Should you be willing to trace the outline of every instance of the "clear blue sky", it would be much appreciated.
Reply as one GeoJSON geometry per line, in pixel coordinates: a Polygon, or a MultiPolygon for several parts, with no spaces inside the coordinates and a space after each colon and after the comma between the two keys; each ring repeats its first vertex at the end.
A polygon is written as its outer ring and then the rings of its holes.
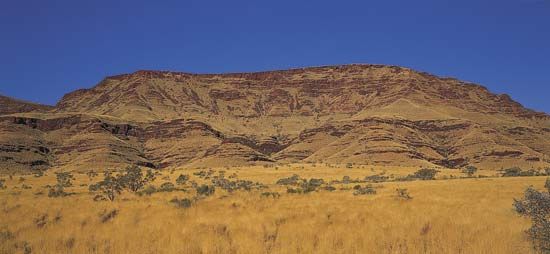
{"type": "Polygon", "coordinates": [[[255,71],[307,66],[354,63],[378,63],[404,66],[444,76],[451,76],[485,85],[495,93],[507,93],[523,104],[536,110],[550,112],[550,0],[458,0],[296,1],[229,0],[217,1],[172,1],[34,0],[0,0],[0,94],[53,105],[64,94],[76,89],[92,87],[105,76],[131,72],[140,69],[156,69],[205,73],[255,71]]]}

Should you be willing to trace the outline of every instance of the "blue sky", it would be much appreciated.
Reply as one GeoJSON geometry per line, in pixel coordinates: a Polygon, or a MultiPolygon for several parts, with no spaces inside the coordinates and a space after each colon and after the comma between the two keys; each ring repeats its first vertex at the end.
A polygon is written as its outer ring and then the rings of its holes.
{"type": "Polygon", "coordinates": [[[79,88],[91,88],[105,76],[131,72],[140,69],[154,69],[206,73],[255,71],[308,66],[354,63],[378,63],[404,66],[442,76],[450,76],[484,85],[496,93],[507,93],[526,106],[541,111],[550,112],[550,0],[466,0],[456,1],[434,0],[337,1],[208,1],[116,1],[0,0],[0,94],[42,103],[53,104],[64,94],[79,88]]]}

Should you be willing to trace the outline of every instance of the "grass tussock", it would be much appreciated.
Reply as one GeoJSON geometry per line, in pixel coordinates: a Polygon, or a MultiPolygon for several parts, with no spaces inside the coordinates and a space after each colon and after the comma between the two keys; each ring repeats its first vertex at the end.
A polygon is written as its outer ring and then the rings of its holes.
{"type": "MultiPolygon", "coordinates": [[[[477,178],[425,181],[342,183],[343,176],[349,175],[351,179],[364,179],[366,175],[374,175],[371,171],[329,170],[318,166],[314,168],[294,170],[256,168],[237,170],[229,169],[225,174],[236,180],[227,181],[217,178],[218,174],[207,171],[195,174],[190,170],[162,171],[163,176],[134,191],[123,191],[112,201],[94,201],[94,194],[80,184],[93,184],[101,180],[99,176],[74,175],[73,185],[63,188],[72,195],[55,198],[35,194],[37,189],[48,190],[44,186],[57,183],[54,175],[26,179],[25,184],[32,186],[32,190],[7,188],[0,190],[0,253],[276,253],[533,253],[531,245],[524,232],[530,227],[529,219],[518,216],[511,205],[514,197],[520,197],[527,186],[542,188],[546,177],[502,178],[477,178]],[[286,193],[289,185],[309,191],[302,195],[286,193]],[[245,181],[262,184],[262,188],[243,188],[245,181]],[[148,195],[138,195],[150,185],[158,188],[148,195]],[[169,191],[158,191],[165,182],[174,182],[169,191]],[[276,184],[283,177],[288,185],[276,184]],[[213,181],[216,186],[227,186],[227,190],[221,187],[213,188],[213,181]],[[291,177],[296,173],[305,179],[291,177]]],[[[414,170],[385,173],[405,176],[412,174],[414,170]]],[[[6,186],[16,186],[17,180],[5,181],[6,186]]]]}

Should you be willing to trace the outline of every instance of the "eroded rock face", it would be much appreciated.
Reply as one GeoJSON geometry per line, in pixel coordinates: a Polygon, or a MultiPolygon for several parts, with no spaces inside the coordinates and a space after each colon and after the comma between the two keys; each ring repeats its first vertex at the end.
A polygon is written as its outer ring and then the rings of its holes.
{"type": "Polygon", "coordinates": [[[456,168],[471,164],[487,168],[518,166],[542,167],[549,165],[550,143],[550,118],[546,114],[526,109],[506,95],[494,95],[481,86],[394,66],[372,65],[344,65],[253,73],[217,74],[196,74],[156,71],[144,71],[109,77],[93,88],[77,90],[64,96],[55,108],[33,106],[14,106],[14,100],[0,100],[1,109],[0,115],[0,171],[43,169],[55,167],[78,170],[117,168],[129,164],[158,168],[186,166],[221,166],[284,162],[314,162],[376,164],[411,166],[423,165],[456,168]]]}
{"type": "Polygon", "coordinates": [[[53,106],[44,105],[28,102],[23,101],[0,95],[0,115],[4,115],[16,113],[29,112],[34,111],[45,112],[53,109],[53,106]]]}

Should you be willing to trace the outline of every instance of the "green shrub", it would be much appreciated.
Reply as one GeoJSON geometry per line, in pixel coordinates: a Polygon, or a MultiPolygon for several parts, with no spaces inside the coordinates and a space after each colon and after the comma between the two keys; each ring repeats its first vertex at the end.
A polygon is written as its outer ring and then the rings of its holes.
{"type": "Polygon", "coordinates": [[[203,196],[209,196],[215,193],[215,187],[213,186],[203,184],[203,185],[197,187],[196,190],[198,195],[203,196]]]}
{"type": "Polygon", "coordinates": [[[298,176],[300,175],[295,174],[290,177],[284,178],[279,179],[276,183],[276,184],[281,185],[296,185],[303,180],[298,176]]]}
{"type": "Polygon", "coordinates": [[[142,189],[142,190],[138,192],[138,195],[145,195],[149,196],[157,192],[157,188],[153,185],[147,185],[147,186],[142,189]]]}
{"type": "Polygon", "coordinates": [[[175,185],[173,183],[169,182],[166,182],[162,184],[161,185],[158,191],[163,192],[171,192],[175,190],[175,185]]]}
{"type": "MultiPolygon", "coordinates": [[[[114,201],[117,195],[121,193],[124,187],[121,182],[119,177],[113,176],[111,172],[107,171],[104,174],[104,179],[97,183],[89,186],[89,190],[92,192],[100,192],[99,195],[103,196],[103,200],[106,200],[114,201]]],[[[93,200],[102,200],[96,196],[93,200]]]]}
{"type": "Polygon", "coordinates": [[[540,173],[533,169],[525,170],[520,169],[522,168],[516,167],[511,167],[513,168],[508,168],[503,170],[502,177],[514,177],[529,176],[533,176],[540,175],[540,173]]]}
{"type": "Polygon", "coordinates": [[[462,171],[462,173],[467,174],[468,177],[472,177],[478,170],[475,166],[468,165],[470,166],[466,166],[462,171]]]}
{"type": "Polygon", "coordinates": [[[528,187],[524,194],[523,200],[514,200],[514,205],[516,212],[522,216],[530,218],[532,223],[531,228],[528,229],[526,233],[533,243],[535,249],[541,253],[550,253],[550,181],[548,178],[545,185],[546,191],[538,191],[532,187],[528,187]]]}
{"type": "Polygon", "coordinates": [[[308,181],[304,181],[301,185],[301,187],[303,191],[303,193],[307,193],[315,191],[319,187],[323,184],[324,184],[324,180],[322,179],[317,179],[313,178],[308,181]]]}
{"type": "Polygon", "coordinates": [[[365,177],[364,181],[368,182],[377,183],[384,182],[388,180],[389,178],[388,176],[384,176],[384,175],[379,174],[377,175],[373,175],[365,177]]]}
{"type": "Polygon", "coordinates": [[[144,177],[141,167],[135,166],[131,166],[126,169],[125,174],[118,176],[118,180],[123,187],[135,193],[145,186],[147,183],[152,182],[155,178],[154,173],[149,169],[144,177]]]}
{"type": "Polygon", "coordinates": [[[369,184],[364,187],[362,187],[359,185],[354,186],[354,190],[353,195],[373,195],[377,193],[373,186],[369,184]]]}
{"type": "Polygon", "coordinates": [[[72,174],[68,172],[59,172],[54,174],[56,174],[56,181],[57,181],[56,185],[50,187],[48,194],[48,197],[62,197],[70,195],[70,193],[65,193],[65,188],[68,187],[72,186],[72,180],[74,180],[74,178],[72,174]]]}
{"type": "Polygon", "coordinates": [[[422,168],[414,173],[413,175],[410,175],[407,177],[411,178],[423,180],[434,180],[436,175],[439,171],[438,171],[434,169],[426,168],[422,168]]]}

